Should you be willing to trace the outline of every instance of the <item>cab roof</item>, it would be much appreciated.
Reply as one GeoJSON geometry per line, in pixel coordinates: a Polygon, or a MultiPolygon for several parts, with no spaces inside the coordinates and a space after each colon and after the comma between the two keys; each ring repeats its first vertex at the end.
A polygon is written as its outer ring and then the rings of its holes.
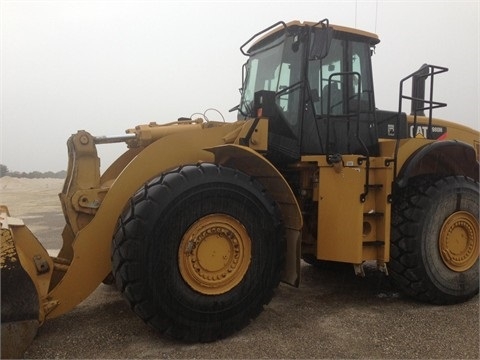
{"type": "MultiPolygon", "coordinates": [[[[321,27],[326,25],[323,21],[317,22],[293,20],[287,23],[279,22],[271,26],[265,30],[256,35],[261,35],[251,46],[252,49],[260,42],[270,36],[286,28],[295,27],[303,27],[307,26],[312,27],[321,27]],[[285,26],[280,28],[275,25],[280,25],[281,24],[285,26]]],[[[332,24],[328,24],[328,28],[329,27],[336,31],[366,38],[371,45],[377,45],[380,41],[378,35],[373,33],[358,29],[332,24]]],[[[253,36],[248,42],[244,44],[244,46],[249,42],[253,40],[257,36],[253,36]]]]}

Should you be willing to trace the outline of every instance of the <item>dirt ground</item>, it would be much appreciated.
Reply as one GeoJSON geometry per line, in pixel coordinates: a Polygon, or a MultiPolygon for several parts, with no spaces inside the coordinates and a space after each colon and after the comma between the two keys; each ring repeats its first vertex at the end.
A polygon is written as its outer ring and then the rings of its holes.
{"type": "MultiPolygon", "coordinates": [[[[368,271],[365,278],[355,277],[350,267],[322,270],[303,263],[301,285],[298,289],[281,284],[274,298],[262,314],[245,329],[225,340],[204,344],[184,344],[163,337],[147,326],[132,312],[116,290],[112,286],[100,285],[90,297],[68,314],[46,322],[39,330],[37,337],[25,354],[26,358],[247,358],[340,358],[479,359],[479,296],[466,303],[443,307],[419,303],[409,299],[392,288],[387,277],[379,272],[368,271]]],[[[61,247],[60,234],[64,222],[57,195],[63,185],[61,180],[43,180],[13,179],[5,177],[0,179],[0,203],[8,205],[12,216],[21,217],[49,250],[61,247]]]]}

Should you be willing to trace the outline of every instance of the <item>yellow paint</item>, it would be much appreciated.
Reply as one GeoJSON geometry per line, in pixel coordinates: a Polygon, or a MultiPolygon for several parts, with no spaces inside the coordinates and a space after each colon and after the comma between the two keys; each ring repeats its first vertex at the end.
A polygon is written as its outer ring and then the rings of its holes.
{"type": "Polygon", "coordinates": [[[238,285],[244,277],[249,267],[251,259],[251,240],[244,226],[234,218],[225,214],[212,214],[199,219],[186,231],[181,241],[178,252],[179,268],[181,276],[190,287],[202,294],[213,295],[223,294],[238,285]]]}

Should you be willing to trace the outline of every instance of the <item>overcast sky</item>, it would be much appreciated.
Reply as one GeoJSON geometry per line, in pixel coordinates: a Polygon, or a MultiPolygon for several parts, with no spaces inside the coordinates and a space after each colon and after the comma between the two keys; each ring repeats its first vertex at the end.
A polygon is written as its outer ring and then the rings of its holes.
{"type": "MultiPolygon", "coordinates": [[[[89,130],[93,135],[117,135],[138,124],[151,122],[164,123],[211,108],[220,110],[228,121],[234,121],[236,115],[227,111],[239,102],[238,89],[241,85],[241,66],[246,60],[238,48],[253,34],[280,20],[319,21],[327,16],[331,23],[358,28],[377,33],[381,39],[373,59],[377,108],[397,111],[399,80],[426,63],[445,66],[451,70],[435,80],[435,99],[449,103],[448,107],[434,112],[434,116],[455,121],[474,128],[479,128],[479,1],[258,1],[19,1],[2,0],[0,9],[1,73],[0,163],[5,165],[12,171],[59,171],[67,168],[66,139],[79,129],[89,130]]],[[[99,149],[103,169],[120,151],[119,146],[101,145],[99,149]]],[[[213,112],[207,112],[211,119],[221,119],[213,112]]]]}

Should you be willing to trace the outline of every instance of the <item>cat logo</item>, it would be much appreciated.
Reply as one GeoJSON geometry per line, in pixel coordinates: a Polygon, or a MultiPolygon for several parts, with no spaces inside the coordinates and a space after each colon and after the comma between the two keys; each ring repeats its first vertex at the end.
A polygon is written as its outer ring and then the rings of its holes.
{"type": "Polygon", "coordinates": [[[447,128],[442,126],[432,126],[431,129],[431,134],[432,135],[428,136],[428,130],[429,126],[424,124],[416,124],[416,130],[414,124],[409,124],[409,136],[412,138],[428,139],[441,140],[447,137],[447,128]]]}
{"type": "Polygon", "coordinates": [[[424,136],[422,131],[418,131],[416,135],[415,134],[415,138],[420,138],[424,139],[426,137],[424,136]]]}

